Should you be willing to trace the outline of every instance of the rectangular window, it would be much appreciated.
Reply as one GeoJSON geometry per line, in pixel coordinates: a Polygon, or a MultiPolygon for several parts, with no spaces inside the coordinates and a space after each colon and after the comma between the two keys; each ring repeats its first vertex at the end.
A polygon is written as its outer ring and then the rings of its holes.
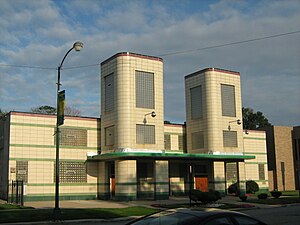
{"type": "Polygon", "coordinates": [[[191,107],[191,119],[198,119],[202,117],[202,87],[200,86],[198,86],[190,89],[191,107]]]}
{"type": "MultiPolygon", "coordinates": [[[[60,145],[63,146],[87,146],[87,130],[83,129],[67,128],[61,128],[60,131],[60,145]]],[[[56,135],[55,136],[56,138],[56,135]]]]}
{"type": "Polygon", "coordinates": [[[145,72],[141,71],[137,71],[135,72],[136,88],[136,107],[139,108],[147,108],[154,109],[155,105],[154,100],[154,73],[145,72]]]}
{"type": "Polygon", "coordinates": [[[105,146],[110,146],[114,145],[114,126],[109,126],[111,127],[106,127],[105,130],[105,146]]]}
{"type": "Polygon", "coordinates": [[[114,108],[114,78],[113,74],[114,73],[110,74],[104,78],[105,88],[105,112],[108,112],[113,110],[114,108]]]}
{"type": "MultiPolygon", "coordinates": [[[[86,183],[87,181],[87,177],[86,164],[83,162],[59,162],[59,169],[60,183],[86,183]]],[[[54,164],[54,183],[55,181],[55,170],[56,166],[54,164]]]]}
{"type": "Polygon", "coordinates": [[[136,143],[139,144],[155,144],[155,126],[151,125],[141,125],[137,124],[136,127],[136,143]]]}
{"type": "Polygon", "coordinates": [[[177,150],[185,150],[186,148],[186,143],[185,136],[183,135],[178,135],[178,147],[179,149],[177,150]]]}
{"type": "Polygon", "coordinates": [[[223,131],[223,147],[238,147],[237,140],[237,132],[235,131],[223,131]]]}
{"type": "Polygon", "coordinates": [[[236,116],[236,112],[235,95],[235,86],[229,85],[221,84],[221,90],[222,108],[222,115],[225,116],[234,117],[236,116]]]}
{"type": "Polygon", "coordinates": [[[164,146],[166,147],[163,147],[167,150],[170,150],[171,148],[171,136],[169,134],[165,134],[164,137],[164,146]]]}
{"type": "Polygon", "coordinates": [[[265,165],[263,164],[258,164],[259,178],[259,180],[265,180],[265,165]]]}
{"type": "Polygon", "coordinates": [[[198,149],[204,148],[204,133],[203,131],[199,131],[199,132],[192,133],[192,148],[193,150],[198,149]]]}
{"type": "Polygon", "coordinates": [[[16,180],[21,180],[25,183],[29,182],[28,181],[28,161],[16,161],[16,180]]]}

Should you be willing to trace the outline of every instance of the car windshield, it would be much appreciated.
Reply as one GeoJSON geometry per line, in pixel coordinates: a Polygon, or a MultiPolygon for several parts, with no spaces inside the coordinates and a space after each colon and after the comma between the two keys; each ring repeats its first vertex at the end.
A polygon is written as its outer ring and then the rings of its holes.
{"type": "Polygon", "coordinates": [[[157,213],[143,219],[132,224],[135,225],[163,225],[194,225],[201,220],[197,217],[183,212],[164,211],[164,212],[157,213]]]}

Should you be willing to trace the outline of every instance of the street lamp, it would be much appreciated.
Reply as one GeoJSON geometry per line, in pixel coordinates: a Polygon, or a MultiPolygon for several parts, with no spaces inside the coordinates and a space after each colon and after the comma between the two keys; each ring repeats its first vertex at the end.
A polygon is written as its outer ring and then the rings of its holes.
{"type": "Polygon", "coordinates": [[[53,213],[53,218],[54,220],[58,220],[60,216],[59,199],[59,155],[60,135],[59,137],[60,130],[59,126],[63,124],[63,107],[60,107],[60,97],[61,91],[60,93],[60,88],[61,82],[60,84],[61,69],[64,62],[68,54],[74,49],[76,50],[74,51],[80,51],[83,47],[83,43],[79,42],[75,42],[72,48],[67,51],[57,69],[58,70],[57,91],[57,115],[56,130],[55,134],[56,138],[56,154],[55,175],[55,207],[53,213]]]}

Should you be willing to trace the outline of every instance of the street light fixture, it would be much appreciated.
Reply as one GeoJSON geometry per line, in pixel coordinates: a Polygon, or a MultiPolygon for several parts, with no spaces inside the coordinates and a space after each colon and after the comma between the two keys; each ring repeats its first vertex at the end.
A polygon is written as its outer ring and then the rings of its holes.
{"type": "Polygon", "coordinates": [[[63,124],[63,119],[63,110],[59,103],[60,103],[60,94],[61,94],[60,90],[61,82],[60,84],[61,69],[64,62],[68,54],[74,49],[76,50],[74,51],[80,51],[83,47],[83,43],[79,42],[75,42],[72,48],[67,51],[57,69],[58,70],[57,91],[57,115],[56,130],[55,134],[56,138],[56,150],[55,179],[55,207],[53,211],[53,218],[54,220],[58,220],[60,216],[59,199],[59,155],[60,135],[59,137],[60,130],[59,126],[63,124]]]}

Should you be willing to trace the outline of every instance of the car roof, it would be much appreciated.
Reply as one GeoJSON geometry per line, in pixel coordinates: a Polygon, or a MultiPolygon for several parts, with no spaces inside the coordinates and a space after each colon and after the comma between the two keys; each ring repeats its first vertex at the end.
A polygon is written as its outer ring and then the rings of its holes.
{"type": "Polygon", "coordinates": [[[190,208],[179,208],[175,209],[171,209],[166,211],[171,211],[183,213],[195,216],[201,218],[201,217],[205,217],[217,215],[225,215],[223,214],[230,215],[241,215],[246,216],[248,215],[238,212],[225,210],[215,209],[208,209],[190,208]]]}

